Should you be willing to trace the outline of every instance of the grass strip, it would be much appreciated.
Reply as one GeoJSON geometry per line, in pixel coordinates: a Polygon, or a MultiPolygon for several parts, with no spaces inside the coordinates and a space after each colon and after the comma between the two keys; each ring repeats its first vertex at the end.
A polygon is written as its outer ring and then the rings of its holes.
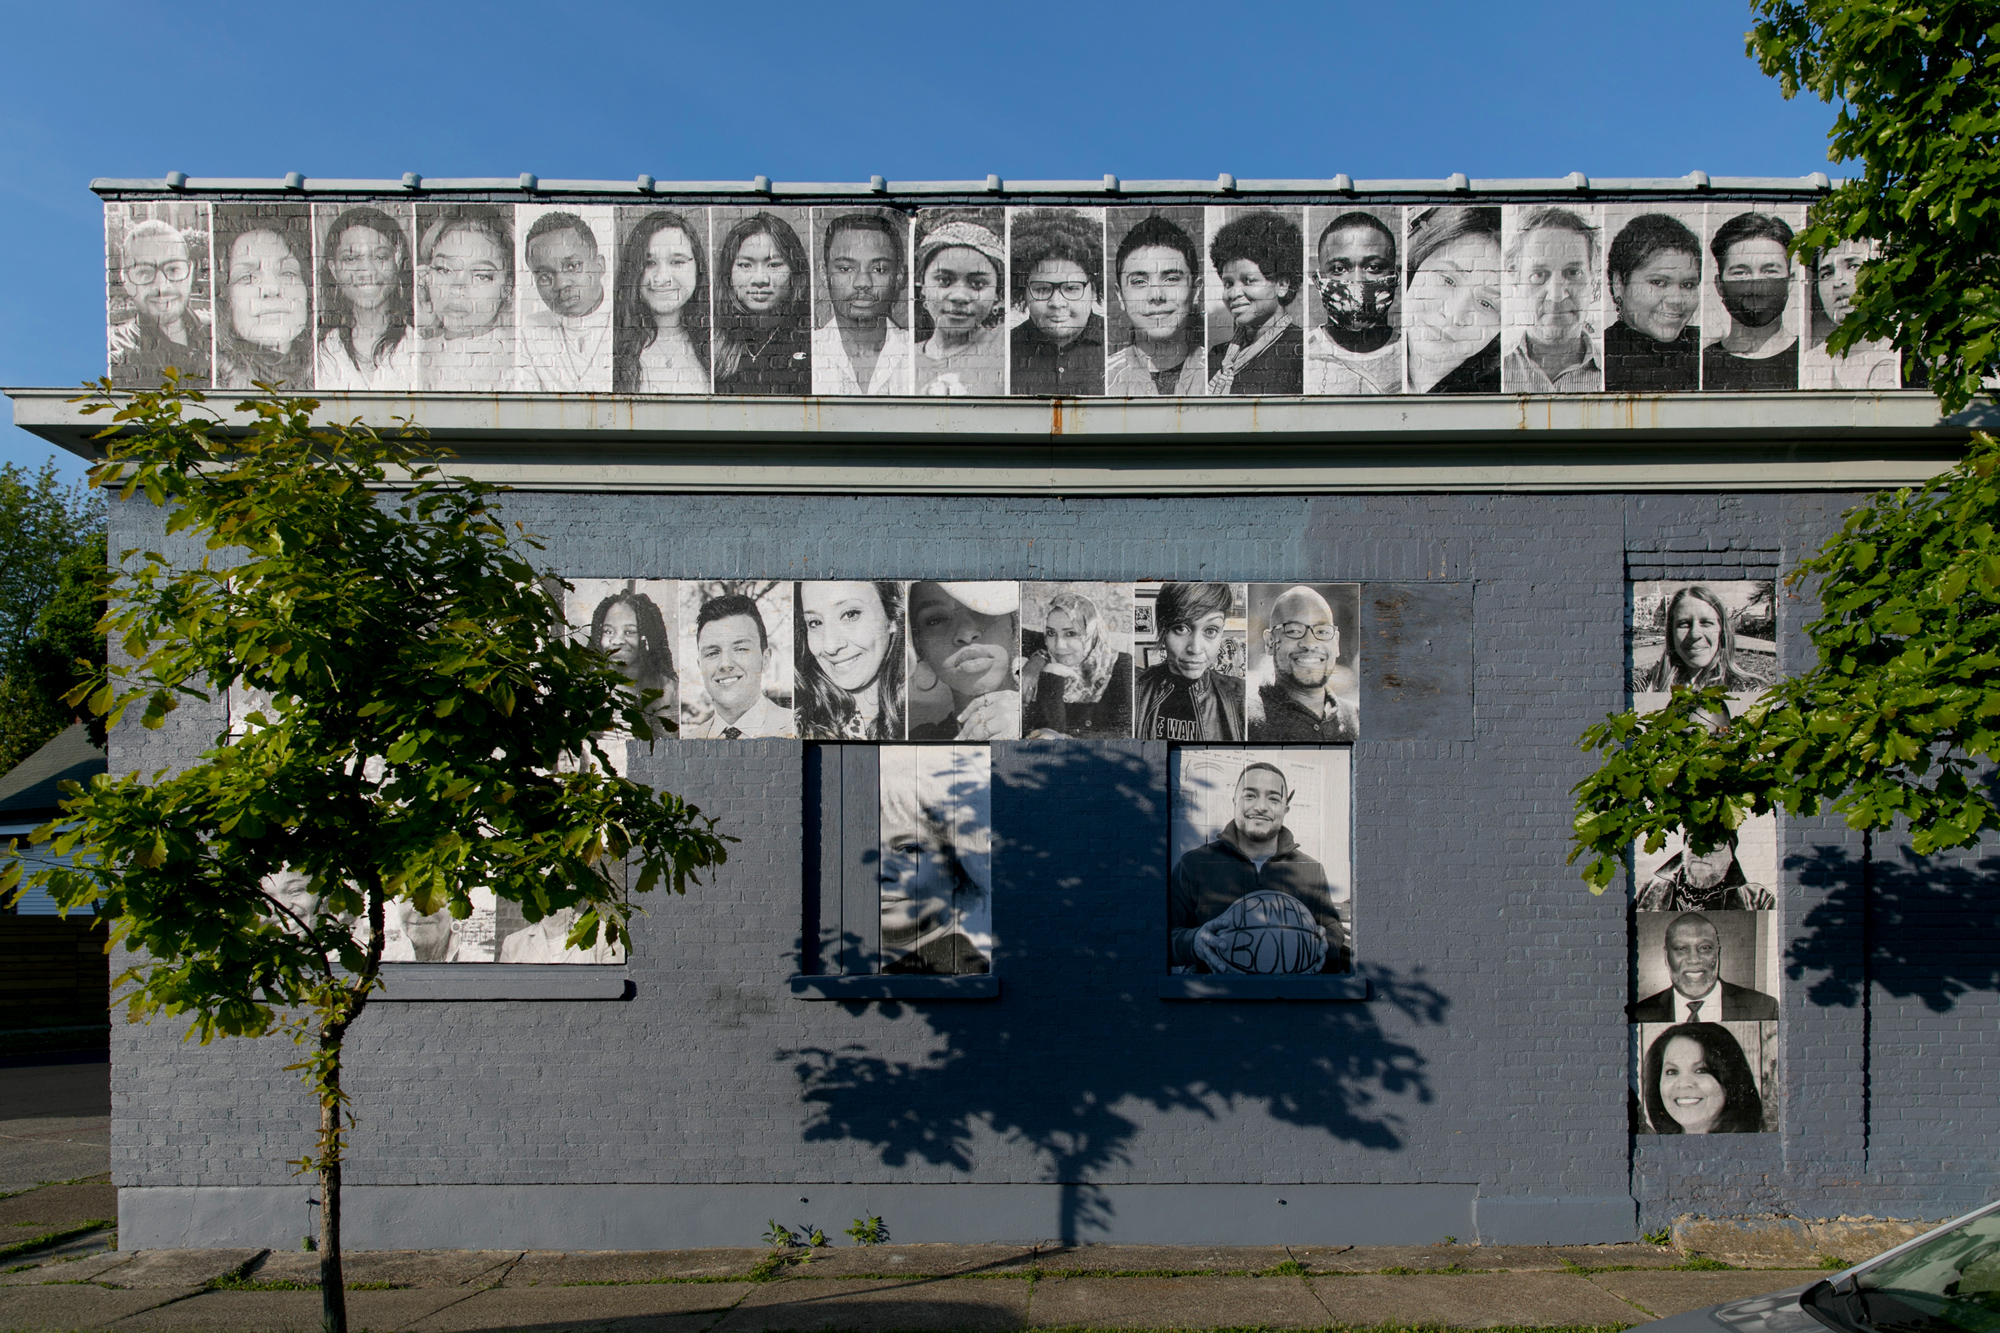
{"type": "Polygon", "coordinates": [[[87,1235],[91,1233],[113,1225],[112,1221],[104,1219],[89,1220],[72,1227],[53,1232],[33,1240],[0,1247],[0,1262],[87,1235]]]}
{"type": "MultiPolygon", "coordinates": [[[[232,1274],[210,1280],[202,1289],[221,1291],[317,1291],[321,1289],[321,1283],[287,1279],[259,1280],[232,1274]]],[[[345,1283],[345,1289],[351,1291],[372,1291],[414,1289],[416,1284],[383,1282],[345,1283]]]]}

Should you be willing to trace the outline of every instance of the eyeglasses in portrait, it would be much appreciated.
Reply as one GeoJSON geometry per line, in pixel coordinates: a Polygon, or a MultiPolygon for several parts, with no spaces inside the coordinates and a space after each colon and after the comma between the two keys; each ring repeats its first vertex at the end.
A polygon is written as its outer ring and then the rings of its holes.
{"type": "Polygon", "coordinates": [[[1360,738],[1359,584],[1252,584],[1247,587],[1249,667],[1246,700],[1248,738],[1257,741],[1352,744],[1360,738]]]}
{"type": "Polygon", "coordinates": [[[1345,748],[1252,750],[1181,746],[1170,752],[1169,972],[1291,976],[1352,971],[1351,752],[1345,748]]]}
{"type": "Polygon", "coordinates": [[[107,373],[117,389],[158,390],[169,366],[177,369],[186,387],[211,388],[213,356],[210,205],[177,200],[105,204],[104,211],[106,254],[107,373]]]}
{"type": "Polygon", "coordinates": [[[1105,388],[1104,248],[1105,210],[1097,208],[1035,208],[1007,210],[1010,255],[1009,392],[1015,396],[1100,396],[1105,388]]]}

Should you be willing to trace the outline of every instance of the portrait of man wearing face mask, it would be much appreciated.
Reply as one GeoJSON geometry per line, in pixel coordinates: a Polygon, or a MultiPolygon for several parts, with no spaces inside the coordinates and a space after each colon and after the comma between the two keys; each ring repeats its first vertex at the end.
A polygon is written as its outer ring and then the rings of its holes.
{"type": "Polygon", "coordinates": [[[1350,211],[1335,217],[1320,230],[1314,252],[1314,272],[1324,320],[1305,334],[1305,393],[1319,395],[1399,394],[1404,380],[1403,350],[1396,319],[1400,291],[1398,237],[1392,224],[1370,212],[1350,211]]]}
{"type": "Polygon", "coordinates": [[[1733,217],[1718,228],[1710,243],[1717,291],[1730,322],[1728,332],[1702,350],[1702,389],[1710,391],[1765,391],[1797,389],[1799,381],[1798,335],[1788,314],[1792,303],[1794,271],[1789,249],[1794,230],[1782,218],[1750,211],[1733,217]]]}

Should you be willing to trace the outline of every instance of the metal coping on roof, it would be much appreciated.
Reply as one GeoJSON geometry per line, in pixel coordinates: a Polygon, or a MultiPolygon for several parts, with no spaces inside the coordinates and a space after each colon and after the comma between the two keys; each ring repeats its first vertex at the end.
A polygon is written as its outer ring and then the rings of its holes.
{"type": "Polygon", "coordinates": [[[427,178],[414,171],[394,180],[311,178],[295,172],[281,178],[206,178],[173,172],[162,178],[97,178],[90,188],[99,195],[160,194],[168,196],[266,194],[281,196],[506,193],[536,197],[560,195],[627,196],[640,199],[687,196],[822,199],[1014,198],[1051,196],[1111,199],[1158,196],[1231,198],[1292,195],[1374,196],[1659,195],[1768,193],[1790,195],[1823,193],[1834,185],[1823,171],[1800,177],[1716,177],[1697,171],[1676,178],[1590,178],[1579,172],[1553,178],[1469,179],[1460,173],[1444,179],[1352,180],[1344,175],[1323,179],[1241,180],[1222,172],[1215,180],[1125,180],[1109,174],[1098,180],[1006,180],[994,175],[982,181],[891,182],[879,177],[866,182],[802,183],[772,181],[766,177],[733,181],[660,181],[645,175],[622,181],[543,179],[530,172],[515,177],[427,178]]]}

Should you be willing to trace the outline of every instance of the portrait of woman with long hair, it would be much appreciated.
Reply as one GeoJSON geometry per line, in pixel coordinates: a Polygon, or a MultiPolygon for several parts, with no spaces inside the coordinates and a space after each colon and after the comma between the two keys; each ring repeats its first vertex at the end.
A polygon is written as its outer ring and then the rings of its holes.
{"type": "Polygon", "coordinates": [[[629,585],[601,599],[593,612],[589,640],[591,648],[607,657],[625,678],[634,695],[659,690],[661,695],[646,706],[647,716],[672,722],[678,712],[678,685],[670,634],[662,611],[652,597],[629,585]]]}
{"type": "Polygon", "coordinates": [[[515,281],[512,209],[497,204],[419,206],[418,316],[420,333],[419,376],[421,387],[432,390],[502,391],[512,387],[515,363],[513,304],[515,281]]]}
{"type": "Polygon", "coordinates": [[[714,385],[717,394],[805,396],[811,392],[810,276],[807,253],[793,225],[770,210],[761,210],[736,222],[717,247],[714,385]]]}
{"type": "Polygon", "coordinates": [[[1659,1134],[1751,1133],[1763,1130],[1764,1107],[1756,1075],[1735,1036],[1720,1023],[1698,1022],[1670,1026],[1653,1040],[1645,1059],[1642,1092],[1652,1133],[1659,1134]]]}
{"type": "Polygon", "coordinates": [[[703,394],[709,390],[710,322],[706,216],[697,210],[693,218],[669,210],[649,210],[639,214],[620,245],[614,291],[613,383],[617,393],[703,394]]]}
{"type": "Polygon", "coordinates": [[[797,726],[802,740],[900,740],[904,738],[905,700],[905,644],[902,586],[894,581],[799,582],[794,600],[797,726]]]}
{"type": "Polygon", "coordinates": [[[1497,393],[1501,391],[1501,210],[1496,207],[1440,207],[1425,210],[1410,220],[1406,264],[1406,330],[1410,391],[1418,393],[1497,393]]]}
{"type": "MultiPolygon", "coordinates": [[[[1031,736],[1112,739],[1132,736],[1133,663],[1128,634],[1120,634],[1110,622],[1109,607],[1099,605],[1121,590],[1104,584],[1095,597],[1075,588],[1065,588],[1051,596],[1041,614],[1040,646],[1028,651],[1023,671],[1023,729],[1031,736]]],[[[1024,651],[1028,631],[1024,626],[1024,651]]]]}
{"type": "Polygon", "coordinates": [[[220,297],[216,333],[215,385],[219,388],[248,389],[259,383],[278,383],[295,390],[309,386],[312,370],[309,214],[304,207],[274,212],[265,206],[224,206],[214,208],[215,242],[220,297]]]}
{"type": "Polygon", "coordinates": [[[1659,660],[1635,670],[1631,686],[1633,693],[1665,693],[1678,687],[1705,688],[1720,685],[1732,693],[1762,690],[1770,685],[1770,679],[1750,664],[1737,662],[1737,638],[1732,617],[1722,598],[1709,587],[1693,583],[1674,591],[1667,602],[1663,623],[1666,638],[1659,660]]]}
{"type": "MultiPolygon", "coordinates": [[[[315,354],[316,388],[323,390],[405,389],[415,386],[414,269],[410,236],[404,223],[372,205],[339,210],[325,229],[320,244],[318,341],[315,354]]],[[[322,205],[317,211],[322,217],[335,210],[322,205]]]]}

